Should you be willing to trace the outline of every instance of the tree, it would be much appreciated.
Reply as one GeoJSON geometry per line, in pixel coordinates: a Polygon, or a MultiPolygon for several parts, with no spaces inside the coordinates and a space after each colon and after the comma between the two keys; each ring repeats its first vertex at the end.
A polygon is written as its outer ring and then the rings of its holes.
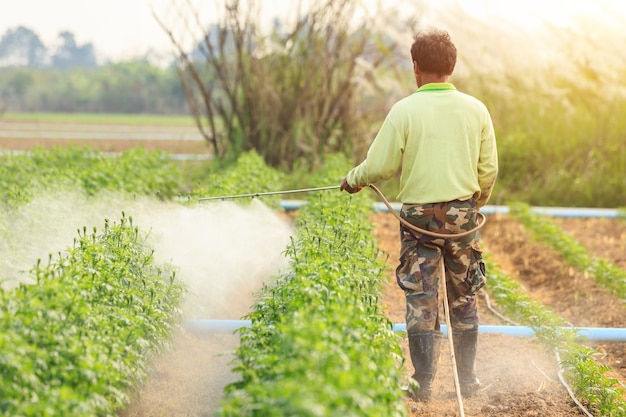
{"type": "Polygon", "coordinates": [[[35,32],[23,26],[20,26],[16,28],[7,30],[0,40],[0,66],[17,66],[42,67],[46,65],[47,49],[35,32]]]}
{"type": "MultiPolygon", "coordinates": [[[[353,151],[355,137],[368,127],[372,115],[365,112],[360,100],[366,91],[380,92],[374,72],[378,64],[390,63],[384,59],[363,59],[375,55],[384,58],[395,45],[384,44],[370,29],[376,27],[374,20],[384,20],[380,15],[365,17],[357,24],[352,17],[358,13],[359,2],[351,0],[323,0],[312,3],[311,8],[288,23],[275,22],[270,34],[264,34],[259,4],[254,0],[226,0],[224,13],[220,21],[208,30],[188,1],[183,1],[190,17],[181,19],[186,32],[180,36],[155,16],[169,37],[176,52],[179,75],[191,111],[202,134],[210,142],[217,157],[237,156],[241,152],[254,149],[271,165],[291,170],[296,163],[303,162],[315,168],[327,153],[353,151]],[[201,37],[194,52],[187,52],[182,40],[194,35],[193,30],[199,30],[201,37]],[[198,50],[203,59],[197,59],[198,50]]],[[[301,10],[298,1],[293,10],[301,10]]],[[[176,0],[172,0],[172,7],[177,7],[176,0]]]]}
{"type": "Polygon", "coordinates": [[[4,106],[0,106],[3,107],[8,105],[19,108],[25,101],[25,97],[33,84],[32,69],[20,67],[21,68],[14,68],[9,71],[5,70],[2,71],[0,79],[0,99],[4,106]]]}
{"type": "Polygon", "coordinates": [[[71,68],[93,68],[97,66],[96,55],[92,43],[87,43],[82,45],[78,45],[75,40],[74,34],[68,31],[64,31],[59,33],[60,44],[51,58],[51,66],[55,68],[65,70],[71,68]]]}

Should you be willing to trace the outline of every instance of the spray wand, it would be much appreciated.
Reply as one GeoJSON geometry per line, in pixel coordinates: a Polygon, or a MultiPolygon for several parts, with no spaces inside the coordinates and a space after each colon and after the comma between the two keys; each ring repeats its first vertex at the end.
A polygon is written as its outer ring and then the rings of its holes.
{"type": "MultiPolygon", "coordinates": [[[[445,234],[433,232],[417,227],[398,215],[384,195],[375,185],[369,183],[368,187],[375,191],[388,209],[390,213],[406,227],[418,233],[437,238],[458,238],[466,236],[479,230],[484,224],[486,220],[484,214],[478,212],[478,225],[470,230],[465,231],[452,234],[445,234]]],[[[321,187],[312,188],[287,190],[244,194],[213,197],[207,197],[198,199],[198,201],[223,200],[248,197],[253,198],[263,196],[287,194],[309,192],[322,191],[326,190],[339,189],[340,185],[321,187]]],[[[365,188],[362,186],[357,189],[365,188]]]]}
{"type": "Polygon", "coordinates": [[[207,197],[198,199],[198,201],[221,200],[250,197],[253,198],[263,196],[275,195],[288,194],[298,193],[319,191],[335,189],[339,189],[341,187],[338,185],[334,186],[320,187],[314,188],[298,189],[279,191],[266,192],[245,194],[222,196],[214,197],[207,197]]]}

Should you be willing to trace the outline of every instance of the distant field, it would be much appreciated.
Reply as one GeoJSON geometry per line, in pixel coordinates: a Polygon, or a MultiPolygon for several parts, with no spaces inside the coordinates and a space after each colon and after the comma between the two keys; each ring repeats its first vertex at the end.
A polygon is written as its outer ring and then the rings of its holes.
{"type": "Polygon", "coordinates": [[[178,154],[206,154],[210,151],[208,144],[195,125],[192,116],[133,115],[123,114],[85,114],[63,113],[6,113],[0,117],[0,151],[23,151],[39,148],[48,148],[70,146],[86,147],[105,152],[118,152],[133,148],[141,148],[149,150],[163,150],[178,154]]]}
{"type": "Polygon", "coordinates": [[[96,124],[144,125],[161,126],[194,126],[194,120],[192,116],[186,115],[158,115],[136,114],[113,114],[91,113],[18,113],[8,112],[0,116],[0,122],[22,122],[45,123],[73,123],[96,124]]]}

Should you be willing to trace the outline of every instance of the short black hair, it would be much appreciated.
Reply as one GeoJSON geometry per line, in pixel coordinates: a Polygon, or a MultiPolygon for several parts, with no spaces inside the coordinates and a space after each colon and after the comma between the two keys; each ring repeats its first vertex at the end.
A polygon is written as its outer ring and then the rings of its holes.
{"type": "Polygon", "coordinates": [[[414,41],[411,47],[411,56],[413,61],[417,63],[419,69],[423,72],[437,74],[438,76],[451,75],[454,69],[456,63],[457,51],[455,45],[453,44],[449,35],[446,31],[436,29],[432,29],[427,31],[417,33],[414,37],[414,41]]]}

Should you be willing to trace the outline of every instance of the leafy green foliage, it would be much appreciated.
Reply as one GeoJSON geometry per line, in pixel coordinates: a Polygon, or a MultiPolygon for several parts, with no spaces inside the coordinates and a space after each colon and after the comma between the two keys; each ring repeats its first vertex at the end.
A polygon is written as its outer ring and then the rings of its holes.
{"type": "MultiPolygon", "coordinates": [[[[249,151],[240,155],[234,164],[224,164],[208,175],[209,184],[202,184],[195,188],[191,196],[192,201],[204,197],[214,197],[275,191],[280,191],[280,187],[284,183],[285,175],[281,172],[266,165],[263,159],[254,151],[249,151]]],[[[280,196],[264,196],[262,201],[271,207],[278,207],[280,202],[280,196]]],[[[240,203],[247,203],[251,199],[232,200],[240,203]]]]}
{"type": "MultiPolygon", "coordinates": [[[[327,192],[311,196],[298,219],[297,235],[287,249],[292,269],[261,290],[253,311],[249,316],[253,326],[241,331],[241,345],[237,350],[236,371],[240,373],[240,380],[229,385],[219,414],[225,416],[402,416],[406,415],[404,396],[400,388],[402,352],[398,344],[398,337],[383,310],[380,298],[382,286],[386,280],[377,248],[372,241],[371,226],[366,217],[370,210],[366,194],[350,196],[344,193],[327,192]]],[[[329,170],[329,178],[334,181],[341,162],[340,157],[329,170]]]]}
{"type": "Polygon", "coordinates": [[[132,219],[123,215],[119,223],[111,225],[106,221],[102,232],[82,230],[73,247],[46,264],[38,263],[31,272],[35,283],[0,292],[0,366],[3,370],[0,376],[0,410],[3,415],[20,416],[109,416],[129,401],[128,391],[144,379],[151,354],[163,348],[179,318],[179,307],[184,291],[170,266],[157,266],[138,229],[132,225],[132,219]]]}
{"type": "Polygon", "coordinates": [[[122,62],[111,63],[95,68],[75,68],[63,70],[50,68],[0,67],[0,93],[9,111],[16,112],[72,112],[155,114],[183,114],[188,113],[185,100],[176,69],[172,67],[162,68],[144,59],[133,59],[122,62]]]}
{"type": "Polygon", "coordinates": [[[583,398],[585,398],[591,408],[595,411],[595,415],[611,417],[618,417],[626,414],[626,401],[623,399],[626,392],[620,385],[619,379],[609,376],[611,370],[609,366],[597,364],[593,358],[597,351],[588,347],[581,345],[570,345],[567,353],[562,362],[567,368],[567,375],[573,385],[583,398]]]}
{"type": "Polygon", "coordinates": [[[68,147],[49,150],[38,149],[28,154],[11,154],[0,157],[0,202],[12,207],[16,207],[31,200],[34,195],[41,192],[69,189],[81,190],[88,195],[94,195],[101,191],[114,191],[121,193],[144,195],[158,195],[164,198],[169,198],[179,193],[182,186],[182,170],[163,152],[150,152],[140,149],[129,150],[114,158],[86,149],[68,147]]]}
{"type": "Polygon", "coordinates": [[[533,213],[528,205],[523,203],[515,203],[510,206],[510,213],[521,221],[527,229],[531,231],[537,238],[556,249],[570,265],[582,272],[588,272],[598,283],[606,288],[619,298],[626,300],[626,271],[608,260],[592,256],[587,249],[574,238],[548,219],[533,213]]]}

